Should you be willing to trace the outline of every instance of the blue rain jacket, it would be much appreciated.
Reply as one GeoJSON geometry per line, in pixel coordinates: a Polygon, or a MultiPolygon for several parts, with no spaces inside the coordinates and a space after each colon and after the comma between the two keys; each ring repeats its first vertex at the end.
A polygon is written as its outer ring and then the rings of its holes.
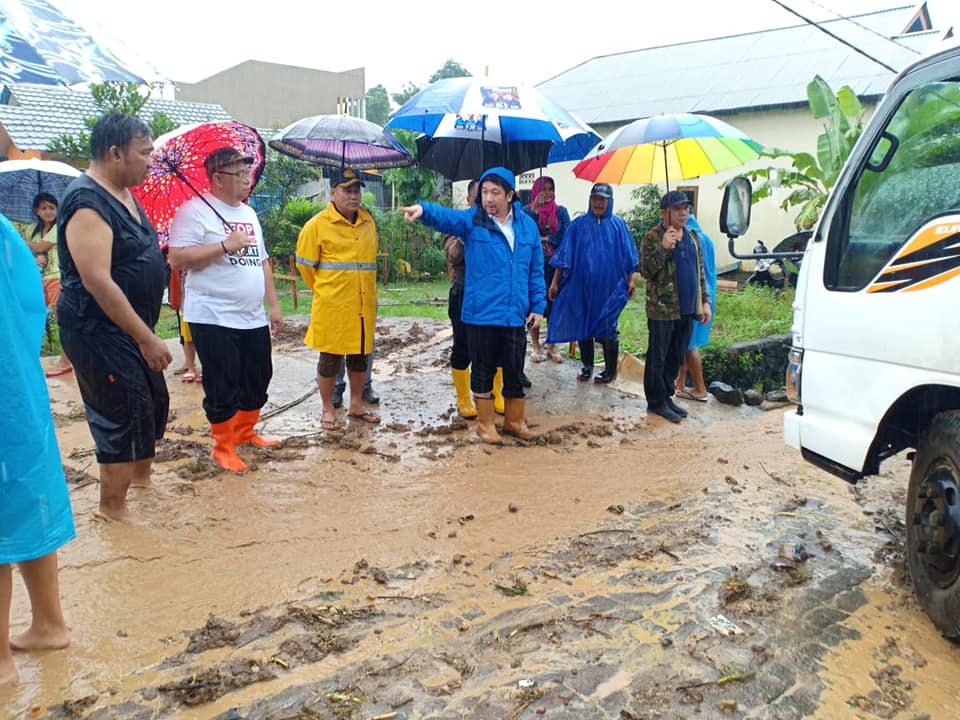
{"type": "Polygon", "coordinates": [[[705,324],[694,322],[690,340],[688,350],[707,346],[716,310],[717,276],[714,245],[708,235],[704,232],[693,214],[688,217],[687,227],[693,230],[699,236],[703,269],[711,306],[711,318],[709,323],[705,324]]]}
{"type": "Polygon", "coordinates": [[[628,275],[636,270],[638,263],[637,249],[626,223],[613,213],[614,199],[610,198],[604,217],[597,218],[590,209],[570,224],[558,249],[551,259],[551,264],[562,272],[558,285],[558,293],[553,303],[549,320],[547,342],[551,344],[583,340],[588,338],[607,339],[613,336],[616,330],[620,314],[628,302],[628,275]]]}
{"type": "MultiPolygon", "coordinates": [[[[475,208],[455,210],[432,203],[422,201],[423,213],[420,221],[427,226],[464,239],[465,273],[464,297],[461,318],[465,324],[505,327],[523,327],[529,313],[543,314],[546,306],[546,293],[543,270],[544,261],[537,224],[522,209],[518,201],[513,203],[513,229],[515,237],[513,251],[509,247],[506,237],[482,207],[479,192],[475,208]]],[[[481,175],[480,184],[490,173],[505,178],[513,187],[514,177],[506,170],[495,168],[481,175]]]]}
{"type": "Polygon", "coordinates": [[[4,401],[4,411],[0,419],[0,565],[36,559],[52,552],[75,536],[69,497],[54,428],[46,382],[39,358],[46,313],[40,273],[28,248],[7,218],[0,214],[0,301],[4,310],[0,313],[0,345],[3,349],[3,371],[0,375],[0,396],[4,401]]]}

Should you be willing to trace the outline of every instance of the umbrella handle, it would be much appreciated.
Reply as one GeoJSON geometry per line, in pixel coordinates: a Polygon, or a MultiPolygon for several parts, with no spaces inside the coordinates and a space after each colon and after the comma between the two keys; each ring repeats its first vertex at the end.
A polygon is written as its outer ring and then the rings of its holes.
{"type": "Polygon", "coordinates": [[[173,166],[169,166],[174,175],[176,176],[209,207],[223,224],[228,233],[232,231],[233,229],[229,223],[222,216],[191,183],[181,171],[179,168],[173,166]]]}

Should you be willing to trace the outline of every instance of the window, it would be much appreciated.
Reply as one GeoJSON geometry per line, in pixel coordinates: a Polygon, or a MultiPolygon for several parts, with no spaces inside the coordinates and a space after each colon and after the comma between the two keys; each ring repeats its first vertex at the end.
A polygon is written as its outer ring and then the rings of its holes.
{"type": "Polygon", "coordinates": [[[696,217],[698,209],[698,196],[699,188],[696,186],[679,186],[675,189],[684,193],[687,197],[691,204],[691,211],[696,217]]]}
{"type": "Polygon", "coordinates": [[[960,80],[926,84],[912,91],[904,100],[876,142],[871,154],[834,218],[828,251],[825,281],[828,288],[840,291],[857,291],[863,289],[887,264],[903,244],[929,220],[948,211],[960,211],[960,80]]]}

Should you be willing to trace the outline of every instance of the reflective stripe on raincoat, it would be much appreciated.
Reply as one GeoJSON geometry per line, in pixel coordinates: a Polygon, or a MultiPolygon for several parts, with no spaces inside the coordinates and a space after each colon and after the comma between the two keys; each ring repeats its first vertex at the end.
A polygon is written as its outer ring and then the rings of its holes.
{"type": "Polygon", "coordinates": [[[345,355],[352,354],[368,354],[372,351],[376,317],[376,268],[378,241],[374,220],[368,211],[361,207],[354,223],[343,217],[331,202],[305,224],[298,238],[296,257],[298,271],[313,295],[310,323],[304,341],[307,346],[325,353],[345,355]]]}

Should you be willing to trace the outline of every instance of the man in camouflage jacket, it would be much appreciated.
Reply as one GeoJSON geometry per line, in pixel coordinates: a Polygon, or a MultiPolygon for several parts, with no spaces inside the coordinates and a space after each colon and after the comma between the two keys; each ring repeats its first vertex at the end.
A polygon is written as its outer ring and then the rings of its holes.
{"type": "Polygon", "coordinates": [[[661,200],[662,222],[650,230],[641,241],[640,272],[646,281],[646,309],[649,335],[644,377],[644,387],[649,411],[675,423],[687,415],[687,411],[675,404],[672,398],[676,378],[688,344],[694,320],[705,323],[710,321],[711,310],[702,261],[699,236],[685,226],[690,212],[690,203],[685,194],[677,190],[665,194],[661,200]]]}

